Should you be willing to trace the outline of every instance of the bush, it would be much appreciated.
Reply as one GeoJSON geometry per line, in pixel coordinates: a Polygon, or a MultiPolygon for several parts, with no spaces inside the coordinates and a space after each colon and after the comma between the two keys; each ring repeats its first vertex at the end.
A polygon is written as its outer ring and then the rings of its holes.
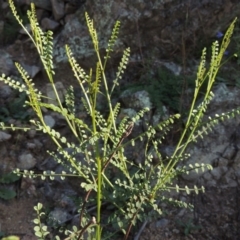
{"type": "MultiPolygon", "coordinates": [[[[185,193],[204,191],[204,187],[187,187],[173,186],[173,180],[180,174],[206,168],[211,169],[211,165],[198,164],[179,168],[176,164],[190,156],[185,153],[189,143],[196,141],[198,137],[203,137],[218,121],[227,119],[240,111],[234,110],[203,122],[204,114],[213,96],[212,89],[223,55],[229,44],[235,21],[230,26],[220,46],[217,41],[212,44],[212,57],[208,70],[205,65],[206,48],[203,51],[197,75],[194,95],[185,126],[174,152],[170,158],[163,159],[159,150],[162,140],[166,135],[175,121],[180,118],[180,114],[175,114],[165,121],[159,123],[154,127],[147,123],[147,130],[135,138],[130,137],[136,122],[150,109],[144,109],[140,111],[132,118],[125,117],[118,123],[117,118],[120,108],[120,104],[113,105],[111,99],[112,94],[123,74],[129,59],[130,51],[129,47],[124,51],[114,80],[111,89],[106,78],[106,67],[119,32],[120,22],[116,22],[109,40],[105,56],[101,57],[99,52],[98,37],[92,21],[86,12],[86,21],[92,40],[97,59],[95,71],[86,72],[77,62],[70,48],[66,45],[66,52],[75,77],[81,88],[83,96],[81,100],[86,112],[91,120],[91,124],[76,117],[75,102],[73,91],[73,87],[70,86],[66,98],[66,107],[63,106],[55,86],[52,54],[53,48],[52,31],[43,32],[39,26],[33,4],[27,14],[30,21],[32,34],[24,27],[17,13],[12,0],[9,1],[14,16],[33,42],[39,54],[56,97],[58,103],[56,105],[43,102],[44,96],[34,85],[27,73],[18,62],[16,66],[26,84],[21,84],[13,79],[8,77],[3,74],[0,79],[14,88],[27,94],[28,98],[25,104],[31,107],[35,113],[37,120],[30,119],[31,127],[50,136],[62,158],[58,157],[54,152],[50,153],[60,163],[68,167],[68,173],[64,172],[60,175],[62,179],[66,177],[75,177],[83,179],[81,186],[84,190],[86,195],[82,200],[80,211],[80,228],[74,227],[72,231],[67,230],[68,239],[80,239],[84,236],[88,239],[112,239],[115,234],[123,233],[125,240],[129,237],[130,231],[137,221],[151,220],[162,214],[161,203],[166,202],[183,207],[192,208],[191,204],[168,198],[166,192],[174,190],[187,192],[185,193]],[[42,108],[61,114],[65,119],[75,140],[71,141],[44,123],[42,108]],[[127,159],[124,149],[128,146],[135,147],[136,141],[144,141],[145,145],[144,162],[137,164],[131,159],[127,159]],[[99,111],[97,98],[99,94],[104,95],[108,109],[108,114],[99,111]],[[207,88],[201,105],[196,102],[201,86],[206,82],[207,88]],[[96,204],[96,217],[90,217],[87,210],[89,202],[96,204]],[[108,217],[103,217],[103,204],[107,204],[110,211],[108,217]],[[82,163],[74,156],[78,153],[84,154],[82,163]],[[158,164],[152,165],[153,153],[158,157],[158,164]],[[161,137],[156,137],[156,131],[161,131],[161,137]],[[69,153],[66,149],[70,147],[73,151],[69,153]],[[103,86],[104,91],[100,91],[100,86],[103,86]],[[155,151],[149,151],[151,146],[155,151]]],[[[39,239],[44,239],[49,233],[46,226],[41,223],[42,207],[40,202],[35,208],[39,216],[34,221],[37,226],[34,229],[39,239]]],[[[58,174],[46,171],[41,174],[36,174],[32,171],[21,171],[17,169],[15,172],[21,175],[31,177],[37,177],[54,179],[58,174]]],[[[15,130],[14,126],[7,127],[1,122],[1,128],[15,130]]],[[[31,128],[23,128],[27,131],[31,128]]]]}

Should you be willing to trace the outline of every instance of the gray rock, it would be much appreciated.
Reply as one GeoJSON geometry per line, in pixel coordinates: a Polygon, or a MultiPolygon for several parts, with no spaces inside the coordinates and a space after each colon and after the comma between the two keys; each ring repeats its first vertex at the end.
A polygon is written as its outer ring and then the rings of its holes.
{"type": "Polygon", "coordinates": [[[156,222],[156,227],[158,228],[162,228],[167,226],[169,222],[169,220],[165,218],[163,218],[159,220],[156,222]]]}
{"type": "Polygon", "coordinates": [[[27,142],[26,147],[29,149],[33,150],[37,150],[41,149],[43,145],[38,139],[34,139],[33,141],[29,142],[27,142]]]}
{"type": "Polygon", "coordinates": [[[54,227],[63,225],[66,222],[72,219],[71,215],[64,209],[62,208],[55,208],[54,210],[49,213],[47,221],[47,224],[54,227]]]}
{"type": "Polygon", "coordinates": [[[1,49],[0,50],[0,74],[10,75],[13,71],[14,73],[14,68],[15,68],[14,64],[12,60],[12,57],[5,51],[1,49]]]}
{"type": "Polygon", "coordinates": [[[152,125],[155,126],[161,122],[161,121],[166,120],[169,118],[169,114],[167,108],[164,106],[163,105],[161,109],[157,109],[157,110],[152,117],[152,125]]]}
{"type": "Polygon", "coordinates": [[[210,172],[208,171],[209,172],[205,172],[202,177],[206,180],[209,181],[212,179],[212,176],[210,172]]]}
{"type": "MultiPolygon", "coordinates": [[[[31,32],[31,25],[30,24],[26,24],[25,27],[28,32],[31,32]]],[[[27,33],[22,27],[19,31],[20,34],[27,35],[27,33]]]]}
{"type": "MultiPolygon", "coordinates": [[[[145,59],[161,59],[168,56],[175,51],[182,48],[182,42],[180,41],[184,27],[185,9],[188,8],[188,13],[189,24],[188,29],[184,31],[185,35],[184,41],[188,43],[187,52],[194,47],[195,41],[198,42],[198,38],[193,40],[194,33],[200,31],[199,36],[203,36],[207,39],[213,38],[217,31],[226,29],[226,28],[239,11],[240,7],[240,3],[219,2],[212,5],[210,0],[202,1],[191,1],[190,3],[185,0],[181,1],[166,0],[164,1],[154,0],[150,2],[145,0],[131,1],[124,0],[120,1],[105,0],[103,5],[102,1],[90,0],[86,1],[84,10],[79,9],[76,17],[71,24],[65,26],[66,31],[62,32],[58,44],[59,48],[64,49],[64,45],[70,41],[70,46],[74,48],[74,53],[84,63],[91,68],[91,63],[88,58],[92,58],[94,53],[88,48],[90,39],[85,37],[85,30],[76,27],[74,21],[81,23],[85,22],[84,13],[88,12],[93,19],[101,33],[99,37],[99,47],[106,45],[116,19],[120,19],[121,27],[119,39],[117,42],[117,51],[121,52],[125,47],[126,42],[131,49],[133,55],[141,49],[145,59]],[[224,21],[216,21],[224,15],[224,21]],[[215,15],[210,13],[218,11],[215,15]],[[228,9],[228,14],[225,13],[226,9],[228,9]],[[199,14],[196,15],[196,8],[199,14]],[[79,36],[79,38],[74,38],[74,36],[79,36]],[[201,28],[204,24],[204,29],[201,28]],[[158,30],[156,31],[156,25],[158,30]]],[[[58,53],[63,52],[61,49],[58,53]]]]}
{"type": "Polygon", "coordinates": [[[44,119],[45,124],[51,128],[53,128],[54,127],[56,122],[54,118],[50,115],[46,115],[45,114],[44,119]]]}
{"type": "Polygon", "coordinates": [[[229,161],[227,159],[220,157],[218,160],[218,166],[220,167],[227,166],[229,161]]]}
{"type": "Polygon", "coordinates": [[[4,27],[4,21],[0,21],[0,34],[2,34],[4,27]]]}
{"type": "Polygon", "coordinates": [[[7,85],[5,85],[5,84],[1,86],[0,89],[0,98],[5,99],[7,99],[12,93],[13,92],[12,88],[7,85]]]}
{"type": "MultiPolygon", "coordinates": [[[[129,108],[121,108],[120,112],[118,116],[118,121],[121,122],[121,121],[124,117],[133,118],[135,115],[136,117],[137,112],[133,109],[129,108]]],[[[136,125],[139,125],[140,124],[140,120],[136,122],[136,125]]]]}
{"type": "Polygon", "coordinates": [[[182,68],[182,67],[172,62],[159,61],[157,62],[164,66],[172,72],[175,76],[179,76],[181,74],[182,68]]]}
{"type": "Polygon", "coordinates": [[[151,101],[150,100],[149,94],[148,92],[144,90],[142,91],[138,91],[134,93],[130,90],[126,90],[121,94],[120,99],[127,108],[132,108],[136,110],[140,110],[144,108],[148,108],[151,109],[152,105],[151,101]]]}
{"type": "Polygon", "coordinates": [[[32,129],[27,132],[29,138],[34,138],[35,137],[37,132],[36,131],[35,129],[32,129]]]}
{"type": "Polygon", "coordinates": [[[223,184],[224,182],[226,186],[229,187],[234,187],[238,186],[238,185],[235,172],[233,169],[229,169],[226,173],[222,178],[223,184]]]}
{"type": "Polygon", "coordinates": [[[3,142],[8,140],[13,136],[5,132],[1,131],[0,132],[0,142],[3,142]]]}
{"type": "Polygon", "coordinates": [[[215,90],[214,91],[214,97],[212,101],[212,104],[218,104],[218,105],[223,103],[227,101],[233,101],[235,100],[234,91],[229,91],[229,90],[226,85],[227,84],[221,83],[217,85],[215,90]]]}
{"type": "Polygon", "coordinates": [[[36,148],[36,144],[32,143],[33,142],[28,142],[26,145],[27,149],[35,149],[36,148]]]}
{"type": "Polygon", "coordinates": [[[21,170],[27,170],[31,169],[35,166],[37,162],[36,157],[35,159],[31,153],[25,153],[21,154],[18,158],[18,160],[17,167],[21,170]]]}
{"type": "Polygon", "coordinates": [[[31,5],[29,4],[34,3],[36,7],[41,8],[47,10],[52,10],[51,1],[47,0],[25,0],[26,2],[26,4],[31,5]]]}
{"type": "Polygon", "coordinates": [[[45,19],[44,17],[41,21],[41,25],[44,30],[49,30],[53,31],[57,30],[57,29],[60,25],[59,23],[51,19],[45,17],[45,19]]]}
{"type": "Polygon", "coordinates": [[[64,14],[65,14],[64,9],[64,2],[62,1],[55,0],[51,0],[52,6],[52,13],[53,11],[54,18],[56,21],[61,20],[59,19],[63,18],[64,14]]]}
{"type": "MultiPolygon", "coordinates": [[[[51,104],[58,105],[57,99],[54,91],[52,87],[51,83],[48,83],[46,86],[46,92],[47,98],[48,96],[47,102],[51,104]]],[[[63,84],[61,83],[63,82],[56,82],[55,85],[55,87],[59,96],[60,101],[63,103],[65,99],[64,100],[65,93],[66,95],[66,90],[63,84]]]]}
{"type": "Polygon", "coordinates": [[[225,167],[218,167],[216,168],[215,168],[210,172],[213,177],[215,180],[219,180],[227,170],[229,168],[225,167]]]}
{"type": "Polygon", "coordinates": [[[39,73],[41,69],[40,68],[40,67],[32,65],[31,66],[26,64],[22,64],[23,67],[27,72],[32,79],[39,73]]]}

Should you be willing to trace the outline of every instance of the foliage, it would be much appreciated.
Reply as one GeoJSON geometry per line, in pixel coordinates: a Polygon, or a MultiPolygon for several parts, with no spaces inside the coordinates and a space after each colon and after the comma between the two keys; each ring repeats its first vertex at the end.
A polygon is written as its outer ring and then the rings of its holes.
{"type": "Polygon", "coordinates": [[[180,99],[182,92],[183,85],[186,79],[187,84],[189,88],[194,88],[194,77],[188,77],[185,79],[183,76],[176,76],[169,70],[164,67],[159,67],[154,75],[150,70],[150,66],[146,66],[146,74],[143,74],[138,83],[127,84],[126,88],[130,89],[133,93],[141,90],[145,90],[149,93],[151,101],[156,109],[162,109],[162,106],[165,105],[169,107],[172,111],[176,112],[180,112],[180,99]]]}
{"type": "Polygon", "coordinates": [[[12,235],[13,236],[8,236],[1,239],[2,240],[20,240],[20,237],[12,235]]]}
{"type": "MultiPolygon", "coordinates": [[[[174,190],[187,192],[185,193],[204,191],[204,187],[173,186],[173,181],[179,174],[213,168],[209,165],[199,164],[180,167],[177,164],[190,156],[185,153],[189,144],[210,131],[219,122],[240,113],[238,109],[204,121],[204,114],[213,96],[212,89],[223,55],[230,41],[235,21],[231,25],[224,38],[221,47],[217,42],[213,42],[211,59],[209,69],[206,68],[206,48],[203,52],[198,71],[193,99],[185,127],[172,156],[167,159],[163,159],[159,150],[163,139],[170,130],[174,122],[181,117],[178,113],[153,127],[146,122],[147,129],[138,136],[132,138],[131,134],[136,122],[140,120],[149,109],[140,110],[133,118],[125,117],[119,122],[117,118],[120,108],[120,104],[113,105],[111,98],[115,88],[121,79],[129,59],[130,49],[124,50],[122,58],[119,63],[115,79],[110,86],[109,82],[106,77],[106,67],[109,59],[114,49],[114,45],[118,34],[120,23],[117,21],[113,29],[106,51],[105,56],[101,57],[97,34],[93,22],[86,12],[86,21],[97,58],[95,70],[91,69],[87,72],[78,64],[69,46],[65,47],[67,56],[76,80],[81,88],[83,96],[81,101],[91,121],[78,118],[74,103],[74,94],[70,87],[66,97],[66,108],[62,104],[54,84],[53,49],[52,31],[43,32],[37,21],[36,12],[33,3],[27,14],[31,25],[31,33],[26,29],[16,11],[13,1],[9,1],[13,14],[34,44],[37,50],[45,69],[58,103],[56,105],[45,103],[43,94],[35,87],[32,80],[20,64],[16,62],[16,66],[24,81],[22,84],[3,74],[0,79],[14,88],[27,94],[28,100],[24,103],[33,109],[37,118],[29,120],[35,129],[48,135],[56,145],[57,151],[62,157],[53,152],[49,152],[57,161],[66,167],[67,171],[57,174],[50,171],[46,171],[40,174],[25,170],[21,172],[17,168],[16,173],[24,176],[54,179],[57,175],[63,179],[67,177],[76,177],[82,179],[81,188],[85,190],[86,195],[82,202],[80,209],[80,229],[74,228],[71,232],[67,231],[68,239],[80,239],[87,234],[87,239],[113,239],[115,234],[123,233],[125,240],[129,237],[131,229],[139,221],[155,218],[162,214],[161,203],[165,202],[183,207],[192,207],[192,205],[167,197],[167,192],[174,190]],[[71,141],[44,123],[42,107],[51,111],[59,113],[64,117],[75,140],[71,141]],[[144,161],[138,164],[126,157],[124,150],[131,145],[134,150],[137,141],[144,141],[145,145],[144,161]],[[98,109],[98,94],[105,97],[108,112],[101,113],[98,109]],[[196,103],[201,87],[206,82],[205,94],[201,103],[196,103]],[[96,207],[96,217],[90,217],[88,211],[89,203],[94,203],[96,207]],[[153,153],[149,151],[152,146],[159,160],[157,165],[152,165],[153,153]],[[103,207],[106,203],[110,210],[107,218],[103,218],[103,207]],[[76,156],[79,152],[84,156],[81,162],[76,156]],[[161,132],[161,137],[156,137],[156,132],[161,132]],[[64,149],[71,148],[71,154],[64,149]]],[[[34,220],[37,225],[34,229],[39,239],[44,239],[48,232],[47,228],[42,223],[40,218],[43,214],[42,205],[38,204],[35,208],[39,217],[34,220]]],[[[6,126],[1,122],[1,128],[15,130],[15,126],[6,126]]],[[[27,131],[31,127],[23,129],[27,131]]]]}
{"type": "Polygon", "coordinates": [[[0,178],[0,184],[2,184],[2,186],[0,186],[0,198],[5,199],[3,200],[8,200],[14,198],[16,195],[16,191],[13,190],[8,188],[5,184],[13,183],[19,180],[20,176],[19,176],[14,173],[9,173],[7,174],[3,174],[0,178]]]}
{"type": "Polygon", "coordinates": [[[192,219],[189,219],[185,222],[179,220],[178,219],[177,224],[183,228],[184,234],[185,236],[189,235],[192,231],[198,230],[202,228],[201,226],[197,225],[194,224],[192,219]]]}
{"type": "MultiPolygon", "coordinates": [[[[8,11],[3,11],[1,12],[4,22],[3,30],[0,36],[0,44],[7,45],[12,43],[16,38],[19,33],[20,29],[21,29],[18,23],[12,14],[5,14],[5,12],[8,13],[8,11]]],[[[27,18],[26,14],[22,11],[20,7],[16,6],[17,9],[20,16],[23,20],[23,23],[26,24],[28,19],[27,18]]]]}
{"type": "Polygon", "coordinates": [[[24,105],[27,98],[27,96],[25,92],[21,92],[23,93],[19,93],[17,97],[15,95],[15,98],[7,103],[3,106],[0,107],[0,121],[6,123],[12,118],[17,119],[23,121],[27,121],[29,120],[31,116],[31,112],[24,105]]]}
{"type": "Polygon", "coordinates": [[[45,235],[46,236],[50,233],[47,230],[47,226],[45,226],[45,225],[41,223],[41,216],[45,215],[45,213],[41,211],[43,206],[42,205],[41,203],[38,203],[38,205],[34,207],[34,209],[37,213],[38,218],[34,219],[34,223],[37,225],[34,227],[35,235],[39,238],[37,239],[41,240],[45,239],[45,235]]]}

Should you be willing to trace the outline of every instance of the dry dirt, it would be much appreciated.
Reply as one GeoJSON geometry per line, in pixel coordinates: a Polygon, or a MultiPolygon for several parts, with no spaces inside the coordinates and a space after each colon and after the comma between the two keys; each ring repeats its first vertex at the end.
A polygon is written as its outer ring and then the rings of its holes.
{"type": "MultiPolygon", "coordinates": [[[[194,204],[195,208],[193,212],[186,210],[181,210],[171,207],[167,207],[167,214],[163,217],[169,220],[168,224],[164,227],[156,227],[156,222],[149,223],[145,228],[140,237],[141,240],[162,240],[173,239],[186,240],[191,239],[202,240],[206,239],[213,240],[235,240],[240,239],[240,210],[239,206],[240,202],[240,188],[219,189],[215,188],[207,189],[206,193],[198,196],[190,196],[186,199],[194,204]],[[189,227],[178,224],[178,220],[186,224],[189,220],[193,225],[197,226],[197,229],[189,228],[190,231],[188,235],[184,235],[184,230],[189,227]]],[[[33,227],[34,225],[32,221],[36,216],[33,207],[42,199],[33,195],[25,193],[20,197],[12,200],[0,202],[0,221],[1,231],[8,235],[17,235],[23,240],[35,239],[33,231],[33,227]]]]}

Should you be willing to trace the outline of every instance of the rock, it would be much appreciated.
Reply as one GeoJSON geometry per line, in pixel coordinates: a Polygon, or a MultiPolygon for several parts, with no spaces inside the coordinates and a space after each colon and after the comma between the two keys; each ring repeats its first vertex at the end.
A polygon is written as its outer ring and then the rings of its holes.
{"type": "Polygon", "coordinates": [[[0,132],[0,142],[3,142],[9,140],[12,136],[9,134],[5,132],[1,131],[0,132]]]}
{"type": "Polygon", "coordinates": [[[163,228],[167,226],[169,222],[169,220],[165,218],[163,218],[159,220],[156,222],[156,228],[163,228]]]}
{"type": "Polygon", "coordinates": [[[37,162],[36,157],[35,159],[31,153],[25,153],[21,154],[18,158],[18,160],[17,167],[21,170],[27,170],[31,169],[35,166],[37,162]]]}
{"type": "MultiPolygon", "coordinates": [[[[31,26],[32,25],[28,24],[24,26],[27,30],[27,31],[31,33],[31,26]]],[[[19,31],[20,34],[27,35],[27,33],[22,27],[19,31]]]]}
{"type": "Polygon", "coordinates": [[[34,129],[32,129],[27,132],[29,138],[34,138],[36,135],[36,130],[34,129]]]}
{"type": "Polygon", "coordinates": [[[163,105],[161,109],[157,109],[152,117],[152,125],[155,126],[161,122],[161,121],[166,120],[170,117],[169,116],[168,109],[164,106],[163,105]]]}
{"type": "MultiPolygon", "coordinates": [[[[86,28],[82,29],[81,25],[85,20],[85,10],[90,15],[100,32],[99,37],[100,52],[106,45],[114,24],[117,19],[121,22],[120,34],[116,45],[116,49],[120,54],[125,47],[125,42],[131,49],[131,55],[135,54],[140,48],[144,59],[162,59],[173,55],[177,50],[182,49],[183,45],[187,43],[187,53],[195,51],[195,45],[203,39],[212,39],[219,30],[224,31],[229,24],[239,11],[240,5],[237,1],[233,2],[226,1],[213,4],[212,0],[200,1],[194,1],[188,2],[187,0],[179,1],[168,0],[162,1],[154,0],[150,2],[141,0],[130,2],[125,0],[119,1],[106,0],[103,5],[102,1],[88,0],[86,2],[84,10],[80,9],[76,12],[76,17],[64,27],[64,31],[60,33],[59,40],[57,44],[59,49],[56,57],[60,60],[59,54],[63,53],[65,43],[68,43],[80,61],[80,65],[85,64],[88,68],[92,67],[92,63],[88,60],[93,57],[94,53],[89,47],[90,38],[86,36],[86,28]],[[189,23],[187,29],[183,20],[186,18],[187,12],[189,23]],[[184,33],[184,37],[183,41],[179,41],[182,37],[184,33]],[[196,39],[196,32],[199,33],[196,39]],[[202,28],[203,24],[206,27],[202,28]]],[[[66,58],[61,58],[61,60],[66,60],[66,58]]]]}
{"type": "Polygon", "coordinates": [[[63,225],[64,223],[72,219],[71,215],[64,209],[62,208],[56,208],[50,212],[48,216],[47,223],[50,226],[55,227],[63,225]]]}
{"type": "Polygon", "coordinates": [[[62,1],[55,0],[51,0],[52,5],[52,9],[53,15],[55,20],[57,21],[64,17],[65,12],[64,11],[64,2],[62,1]]]}
{"type": "Polygon", "coordinates": [[[201,176],[206,180],[209,181],[212,179],[212,176],[210,172],[208,171],[206,172],[201,176]]]}
{"type": "Polygon", "coordinates": [[[26,145],[27,149],[34,149],[36,146],[34,143],[28,142],[26,145]]]}
{"type": "Polygon", "coordinates": [[[126,90],[121,94],[120,99],[122,103],[123,101],[124,106],[128,108],[132,108],[136,110],[141,110],[145,108],[147,108],[151,109],[152,105],[151,100],[150,102],[150,97],[148,92],[144,90],[142,91],[138,91],[134,93],[130,90],[126,90]]]}
{"type": "Polygon", "coordinates": [[[27,72],[32,79],[39,73],[41,69],[40,68],[40,67],[34,65],[30,65],[32,66],[26,64],[22,64],[23,67],[27,72]]]}
{"type": "Polygon", "coordinates": [[[41,21],[41,25],[44,30],[49,30],[53,31],[57,30],[57,29],[60,25],[59,23],[51,19],[45,17],[45,19],[44,17],[41,21]]]}
{"type": "Polygon", "coordinates": [[[50,10],[50,11],[52,10],[51,1],[49,0],[25,0],[26,2],[26,4],[31,5],[29,4],[34,3],[35,6],[39,8],[45,9],[46,10],[50,10]]]}
{"type": "Polygon", "coordinates": [[[226,187],[237,187],[238,185],[235,172],[234,173],[233,169],[229,169],[226,174],[222,177],[222,180],[226,187]]]}
{"type": "MultiPolygon", "coordinates": [[[[118,121],[121,122],[121,120],[125,117],[127,117],[131,119],[132,118],[135,116],[136,116],[137,112],[133,109],[129,108],[121,108],[120,112],[118,116],[118,121]]],[[[140,121],[140,120],[136,122],[136,125],[139,125],[140,121]]]]}
{"type": "Polygon", "coordinates": [[[0,74],[2,74],[2,73],[8,76],[9,75],[13,72],[14,72],[14,68],[15,68],[14,64],[12,60],[12,57],[4,50],[0,49],[0,74]]]}
{"type": "Polygon", "coordinates": [[[224,158],[230,160],[236,155],[236,150],[237,152],[236,146],[235,148],[232,144],[228,146],[224,152],[222,156],[224,158]]]}
{"type": "Polygon", "coordinates": [[[12,92],[13,92],[12,88],[5,84],[1,86],[0,89],[0,98],[2,99],[6,99],[11,96],[12,92]]]}
{"type": "Polygon", "coordinates": [[[182,71],[182,67],[178,65],[173,62],[159,61],[157,62],[164,66],[172,72],[175,76],[179,76],[180,75],[182,71]]]}
{"type": "Polygon", "coordinates": [[[218,160],[218,165],[219,167],[223,167],[228,165],[228,160],[224,158],[220,157],[218,160]]]}
{"type": "Polygon", "coordinates": [[[1,36],[4,28],[4,21],[0,21],[0,34],[1,36]]]}
{"type": "MultiPolygon", "coordinates": [[[[48,83],[46,86],[46,92],[47,98],[48,96],[47,102],[50,104],[58,105],[57,99],[51,83],[48,83]]],[[[66,95],[66,90],[62,83],[63,82],[56,82],[55,85],[55,87],[59,96],[60,101],[63,103],[65,99],[64,100],[65,93],[66,95]]]]}
{"type": "Polygon", "coordinates": [[[67,211],[73,213],[77,210],[76,204],[73,199],[75,197],[77,197],[77,193],[73,191],[73,192],[62,193],[60,197],[58,198],[57,203],[59,205],[65,209],[69,210],[67,211]]]}
{"type": "MultiPolygon", "coordinates": [[[[195,166],[196,163],[202,164],[207,164],[212,165],[213,159],[217,157],[216,156],[214,153],[204,153],[199,149],[195,147],[196,148],[193,148],[190,154],[191,154],[191,157],[183,164],[179,164],[182,165],[186,166],[190,165],[195,166]]],[[[204,169],[201,168],[197,170],[199,171],[193,170],[189,171],[189,172],[190,173],[181,175],[183,179],[189,181],[194,182],[198,180],[204,173],[208,171],[209,170],[205,167],[204,169]]]]}
{"type": "Polygon", "coordinates": [[[235,100],[235,96],[234,91],[229,91],[229,90],[226,85],[227,84],[221,83],[217,85],[214,91],[214,97],[212,101],[212,104],[215,105],[220,105],[226,102],[227,101],[233,101],[235,100]]]}
{"type": "Polygon", "coordinates": [[[225,166],[223,167],[217,167],[215,168],[210,172],[213,177],[215,180],[219,180],[228,170],[229,169],[225,166]]]}
{"type": "Polygon", "coordinates": [[[72,4],[66,3],[65,6],[64,12],[67,14],[72,14],[77,11],[76,10],[76,9],[72,4]]]}
{"type": "Polygon", "coordinates": [[[44,119],[45,124],[51,128],[53,128],[54,127],[56,122],[54,118],[50,115],[46,115],[45,114],[44,119]]]}
{"type": "Polygon", "coordinates": [[[30,195],[35,195],[33,196],[37,197],[37,193],[35,185],[36,185],[35,179],[26,177],[23,177],[21,180],[21,190],[27,192],[29,196],[30,195]]]}
{"type": "Polygon", "coordinates": [[[28,150],[29,149],[34,150],[38,150],[42,148],[43,145],[42,144],[38,139],[34,139],[33,142],[27,142],[26,146],[28,150]]]}

